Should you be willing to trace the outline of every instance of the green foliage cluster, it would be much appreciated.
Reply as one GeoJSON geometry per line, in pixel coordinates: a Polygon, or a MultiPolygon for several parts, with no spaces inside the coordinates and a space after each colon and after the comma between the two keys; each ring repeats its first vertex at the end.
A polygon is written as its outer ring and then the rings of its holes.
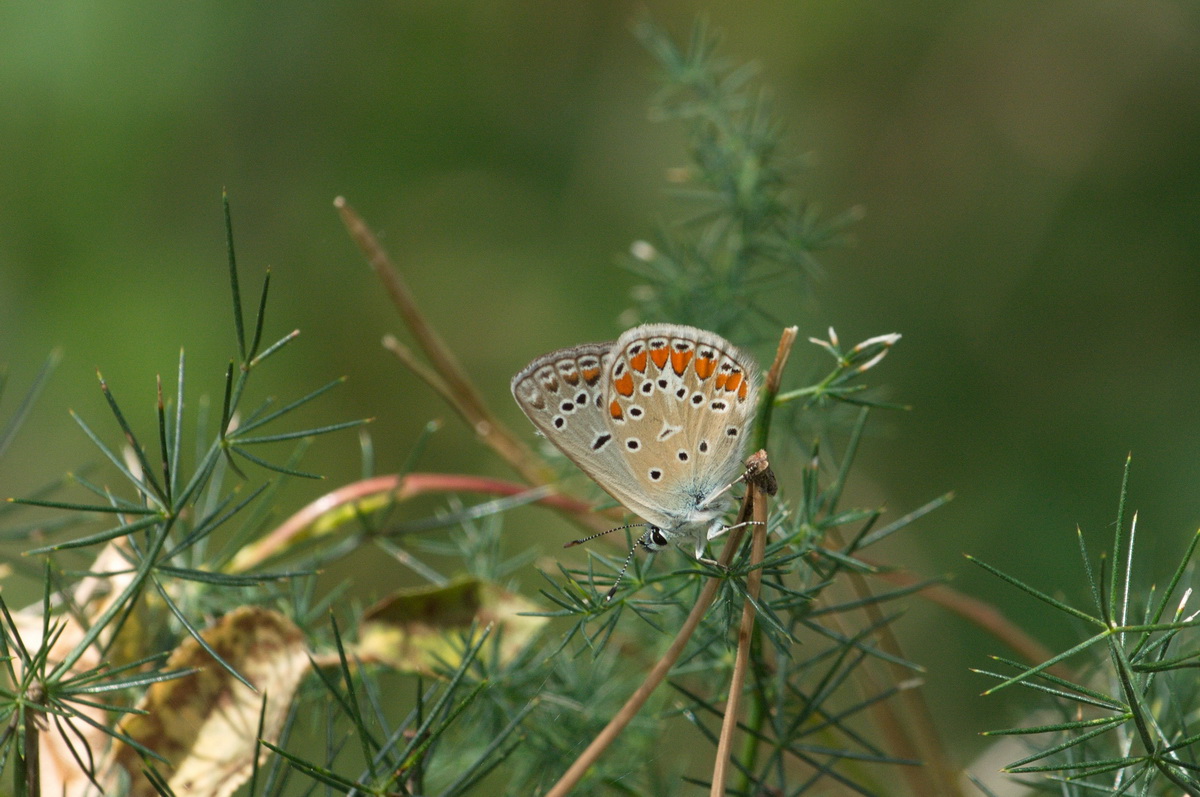
{"type": "Polygon", "coordinates": [[[651,118],[685,125],[690,146],[688,167],[672,170],[673,199],[694,210],[658,233],[651,245],[639,241],[622,264],[646,282],[633,294],[640,317],[695,325],[729,336],[748,338],[765,321],[772,330],[790,324],[772,317],[763,296],[781,292],[799,299],[807,278],[820,272],[813,254],[841,242],[843,229],[860,214],[856,209],[829,220],[821,220],[816,205],[795,194],[795,178],[800,160],[784,151],[781,125],[772,110],[769,94],[751,84],[758,70],[754,64],[735,65],[718,55],[718,39],[701,20],[694,26],[688,48],[680,48],[647,18],[635,25],[635,33],[660,64],[662,88],[651,101],[651,118]]]}
{"type": "MultiPolygon", "coordinates": [[[[75,419],[121,480],[117,490],[75,473],[67,481],[91,495],[87,502],[59,500],[60,485],[0,509],[4,538],[28,543],[26,560],[43,562],[39,644],[32,645],[3,600],[0,764],[11,774],[14,794],[39,793],[38,734],[76,722],[99,725],[84,708],[100,708],[111,720],[100,729],[140,750],[154,790],[171,792],[161,755],[123,734],[116,722],[145,688],[192,673],[166,666],[165,655],[180,638],[191,637],[234,677],[245,680],[200,633],[206,619],[248,604],[276,608],[302,628],[314,653],[313,672],[244,789],[250,795],[307,794],[320,786],[350,794],[543,793],[618,711],[695,606],[707,579],[719,580],[715,600],[662,688],[636,716],[609,754],[598,758],[575,793],[682,795],[706,788],[732,683],[746,698],[727,788],[731,794],[958,794],[961,787],[941,756],[919,697],[920,667],[906,657],[890,626],[924,582],[877,580],[888,571],[863,553],[947,501],[945,496],[886,524],[879,509],[846,507],[842,498],[874,403],[860,390],[864,379],[896,340],[886,335],[846,349],[833,336],[821,349],[833,359],[828,376],[812,385],[771,393],[755,434],[764,447],[805,453],[801,463],[775,462],[786,478],[768,519],[769,541],[760,562],[753,559],[748,538],[726,569],[664,556],[635,560],[612,600],[605,599],[625,561],[592,548],[586,563],[545,574],[540,597],[551,627],[513,656],[502,656],[503,625],[446,634],[450,650],[424,675],[400,675],[358,658],[352,640],[359,631],[353,583],[321,594],[316,574],[325,564],[363,546],[376,546],[440,587],[448,578],[422,558],[441,555],[475,578],[520,592],[516,575],[531,556],[502,556],[501,510],[543,496],[537,491],[452,512],[433,523],[413,524],[395,503],[357,513],[338,535],[326,534],[244,570],[231,566],[279,523],[278,484],[315,475],[298,467],[309,437],[360,426],[355,421],[270,432],[337,382],[278,407],[270,399],[247,409],[250,379],[292,336],[261,346],[269,283],[264,283],[252,325],[245,324],[230,229],[230,271],[238,349],[227,370],[214,432],[204,404],[189,422],[184,413],[185,360],[180,356],[174,399],[157,392],[157,440],[139,440],[111,388],[100,379],[125,455],[91,422],[75,419]],[[84,576],[129,576],[66,656],[52,660],[48,652],[71,618],[82,615],[71,588],[84,576]],[[771,424],[770,406],[788,404],[823,413],[832,405],[854,410],[853,422],[815,445],[771,424]],[[90,573],[72,558],[114,541],[125,542],[126,562],[114,571],[90,573]],[[98,517],[112,520],[102,531],[36,547],[32,540],[98,517]],[[129,630],[160,643],[149,657],[121,658],[129,630]],[[18,523],[14,513],[30,506],[54,509],[58,520],[18,523]],[[297,446],[282,465],[254,451],[280,442],[297,446]],[[732,677],[739,648],[749,653],[744,681],[732,677]],[[738,632],[747,603],[757,621],[749,637],[738,632]],[[77,667],[88,653],[99,653],[99,665],[77,667]]],[[[636,30],[664,70],[656,116],[687,124],[692,160],[678,194],[702,209],[635,249],[627,264],[646,281],[635,297],[641,318],[701,324],[736,340],[758,340],[772,319],[757,298],[765,291],[802,290],[817,250],[835,241],[847,218],[822,223],[807,203],[792,196],[791,160],[781,154],[782,133],[762,92],[751,88],[752,69],[722,63],[712,34],[698,24],[686,49],[644,21],[636,30]]],[[[1000,687],[1024,686],[1060,718],[1003,734],[1056,734],[1056,741],[1013,764],[1013,773],[1050,775],[1033,786],[1063,794],[1199,794],[1195,617],[1187,608],[1192,543],[1165,589],[1142,596],[1134,586],[1133,539],[1119,515],[1113,549],[1121,561],[1087,572],[1095,606],[1085,611],[995,572],[1092,632],[1082,643],[1033,668],[1007,660],[1000,687]]],[[[2,456],[49,371],[48,365],[0,434],[2,456]]],[[[98,763],[83,743],[73,748],[80,771],[95,773],[98,763]]],[[[364,438],[364,476],[373,476],[368,440],[364,438]]]]}

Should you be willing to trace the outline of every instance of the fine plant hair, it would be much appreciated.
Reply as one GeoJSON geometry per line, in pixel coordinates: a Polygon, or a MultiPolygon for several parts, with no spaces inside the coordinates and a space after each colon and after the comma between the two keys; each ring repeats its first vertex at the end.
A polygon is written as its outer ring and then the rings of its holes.
{"type": "MultiPolygon", "coordinates": [[[[748,479],[737,528],[718,544],[719,566],[675,554],[636,555],[608,601],[633,535],[614,533],[551,565],[501,540],[509,510],[523,506],[522,525],[558,514],[589,536],[631,520],[523,428],[508,429],[494,407],[509,397],[483,395],[363,220],[342,197],[334,206],[400,316],[411,343],[388,335],[383,347],[438,395],[512,471],[511,480],[421,469],[439,424],[424,421],[416,445],[381,472],[364,420],[340,419],[298,429],[292,415],[343,382],[337,378],[283,403],[256,394],[256,374],[298,338],[290,332],[268,345],[270,274],[246,312],[228,201],[223,206],[235,348],[209,399],[184,404],[193,376],[182,353],[167,382],[156,380],[150,435],[119,387],[98,379],[110,416],[72,419],[96,448],[99,463],[0,506],[0,535],[9,546],[12,575],[40,585],[39,599],[20,609],[1,596],[0,764],[13,794],[176,794],[185,770],[189,794],[228,793],[199,785],[205,768],[231,774],[245,795],[710,794],[960,795],[993,793],[981,778],[972,785],[945,750],[922,694],[922,668],[908,656],[892,626],[910,600],[935,600],[1016,650],[984,674],[999,681],[989,692],[1031,696],[1019,710],[1040,718],[994,734],[1033,738],[1007,769],[1016,780],[1055,794],[1199,795],[1196,615],[1191,600],[1193,537],[1163,589],[1140,590],[1123,484],[1112,550],[1096,565],[1079,535],[1090,605],[1082,609],[983,563],[979,564],[1084,629],[1079,644],[1052,656],[1014,625],[938,582],[914,577],[875,558],[873,549],[951,499],[947,493],[893,517],[846,501],[873,415],[894,409],[873,379],[900,336],[889,332],[845,345],[833,330],[797,347],[796,317],[821,249],[840,244],[856,210],[826,219],[797,187],[802,165],[753,67],[728,62],[703,21],[682,47],[647,18],[634,26],[661,73],[651,118],[683,127],[689,163],[668,170],[674,216],[632,247],[620,264],[640,279],[623,323],[666,321],[702,326],[758,352],[766,375],[750,450],[766,450],[779,487],[748,479]],[[358,431],[363,476],[302,507],[288,506],[280,485],[320,475],[304,458],[314,435],[358,431]],[[416,586],[381,595],[317,578],[330,563],[367,550],[394,562],[416,586]],[[442,509],[423,515],[414,499],[433,495],[442,509]]],[[[1,459],[60,358],[55,353],[19,399],[0,405],[1,459]]]]}

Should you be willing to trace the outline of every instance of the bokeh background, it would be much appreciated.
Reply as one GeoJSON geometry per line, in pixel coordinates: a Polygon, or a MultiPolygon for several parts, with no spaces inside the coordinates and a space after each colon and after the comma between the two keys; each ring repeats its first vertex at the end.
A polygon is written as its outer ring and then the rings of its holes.
{"type": "MultiPolygon", "coordinates": [[[[172,375],[182,345],[192,374],[187,400],[220,393],[220,375],[233,350],[219,192],[229,189],[245,293],[254,296],[265,266],[274,274],[267,337],[300,328],[302,337],[259,378],[258,391],[295,397],[340,374],[350,381],[303,417],[314,422],[371,415],[380,471],[399,467],[427,419],[447,419],[420,467],[510,475],[378,341],[400,324],[334,213],[332,199],[344,194],[380,235],[433,320],[506,420],[528,429],[507,394],[508,377],[535,355],[563,345],[615,337],[635,279],[613,265],[628,245],[680,211],[664,195],[664,171],[685,161],[679,129],[647,120],[655,66],[629,31],[640,2],[91,3],[45,4],[21,1],[0,4],[0,356],[12,376],[0,413],[5,418],[49,351],[61,345],[64,361],[0,470],[0,493],[18,496],[98,456],[66,414],[70,407],[117,439],[94,379],[99,366],[141,430],[152,430],[155,374],[172,375]]],[[[700,12],[724,33],[727,57],[759,63],[795,152],[811,155],[798,191],[831,213],[862,205],[852,246],[822,254],[825,277],[792,313],[805,338],[835,326],[844,342],[895,330],[905,337],[871,379],[912,411],[876,415],[851,486],[854,500],[901,514],[950,489],[957,499],[893,542],[888,554],[922,575],[949,574],[956,587],[997,604],[1052,646],[1074,639],[1069,625],[1030,616],[1031,603],[961,559],[966,551],[1072,598],[1086,595],[1073,539],[1079,525],[1097,549],[1111,530],[1125,456],[1132,452],[1131,507],[1139,510],[1145,584],[1158,580],[1200,522],[1200,7],[1158,0],[961,1],[892,3],[838,2],[653,3],[653,16],[682,39],[700,12]]],[[[943,611],[917,603],[902,622],[911,655],[929,667],[930,700],[962,763],[983,744],[974,733],[1016,717],[1015,705],[974,697],[986,684],[965,670],[1003,648],[943,611]]],[[[294,507],[358,475],[358,445],[351,434],[319,441],[307,460],[330,480],[291,488],[294,507]]],[[[509,522],[514,551],[533,544],[554,556],[569,530],[539,512],[509,522]]],[[[385,589],[402,575],[383,562],[355,567],[365,592],[385,589]]],[[[794,358],[796,383],[825,366],[805,343],[794,358]]]]}

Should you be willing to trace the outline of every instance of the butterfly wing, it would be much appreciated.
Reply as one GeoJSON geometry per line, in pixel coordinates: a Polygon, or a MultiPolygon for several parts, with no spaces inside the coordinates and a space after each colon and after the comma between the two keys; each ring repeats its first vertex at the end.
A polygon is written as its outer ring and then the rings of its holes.
{"type": "Polygon", "coordinates": [[[656,323],[628,330],[612,346],[602,387],[612,430],[635,484],[639,485],[636,497],[641,506],[625,504],[648,518],[644,510],[668,516],[667,522],[650,521],[668,530],[690,531],[693,526],[706,525],[723,511],[724,503],[709,507],[708,499],[740,474],[742,449],[756,410],[758,369],[751,358],[718,335],[697,328],[656,323]]]}
{"type": "Polygon", "coordinates": [[[536,359],[513,377],[510,388],[518,404],[537,429],[602,488],[629,509],[655,524],[664,519],[661,513],[646,505],[645,499],[639,496],[623,451],[619,448],[604,396],[604,379],[613,342],[582,345],[552,352],[536,359]]]}

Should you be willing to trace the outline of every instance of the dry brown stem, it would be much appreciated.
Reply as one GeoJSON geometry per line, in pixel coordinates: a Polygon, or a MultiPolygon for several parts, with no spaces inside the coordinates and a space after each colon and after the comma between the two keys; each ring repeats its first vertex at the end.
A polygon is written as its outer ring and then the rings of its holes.
{"type": "Polygon", "coordinates": [[[740,706],[752,644],[756,611],[754,603],[758,599],[761,585],[762,570],[759,566],[763,561],[766,543],[768,518],[765,493],[760,489],[754,488],[747,493],[751,503],[752,539],[750,562],[752,569],[748,575],[746,586],[748,597],[744,605],[738,633],[738,647],[718,743],[710,793],[711,797],[720,797],[724,794],[727,769],[731,755],[733,735],[739,720],[740,706]]]}
{"type": "Polygon", "coordinates": [[[766,391],[772,399],[779,392],[782,376],[798,333],[798,326],[793,326],[783,329],[774,360],[764,381],[766,391]]]}
{"type": "MultiPolygon", "coordinates": [[[[534,484],[546,484],[554,478],[552,472],[536,454],[496,418],[452,351],[422,313],[408,285],[374,235],[343,197],[337,197],[334,202],[348,231],[358,245],[387,292],[440,382],[431,384],[487,445],[506,461],[524,478],[534,484]]],[[[431,370],[422,369],[415,371],[419,377],[427,378],[431,370]]]]}

